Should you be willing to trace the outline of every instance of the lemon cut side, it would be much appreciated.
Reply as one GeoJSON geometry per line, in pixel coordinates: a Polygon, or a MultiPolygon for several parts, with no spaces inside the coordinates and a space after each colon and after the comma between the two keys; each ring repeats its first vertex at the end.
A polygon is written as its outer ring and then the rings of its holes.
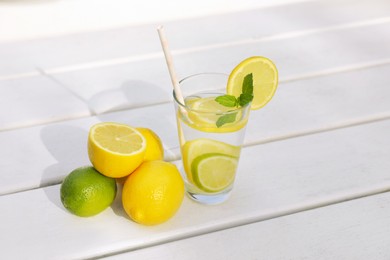
{"type": "Polygon", "coordinates": [[[108,122],[99,123],[91,127],[88,138],[88,152],[89,158],[94,167],[101,173],[109,177],[119,178],[128,175],[136,169],[143,161],[146,149],[146,141],[142,134],[134,128],[124,124],[108,122]]]}

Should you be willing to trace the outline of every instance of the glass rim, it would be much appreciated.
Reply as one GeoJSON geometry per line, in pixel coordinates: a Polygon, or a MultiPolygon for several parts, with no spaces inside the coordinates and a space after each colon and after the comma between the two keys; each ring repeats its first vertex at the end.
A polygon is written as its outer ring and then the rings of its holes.
{"type": "MultiPolygon", "coordinates": [[[[178,99],[176,95],[176,93],[173,89],[173,94],[174,102],[181,107],[186,110],[204,114],[217,114],[219,115],[228,114],[247,109],[248,105],[250,108],[251,102],[242,107],[233,107],[230,109],[226,111],[222,112],[217,112],[219,113],[213,112],[201,111],[189,107],[185,104],[181,103],[178,99]]],[[[229,77],[229,75],[225,73],[211,72],[207,72],[203,73],[199,73],[190,75],[183,78],[179,80],[179,88],[182,82],[197,76],[207,75],[224,76],[229,77]]],[[[206,92],[204,93],[211,94],[221,95],[222,94],[215,91],[209,91],[211,92],[206,92]]]]}

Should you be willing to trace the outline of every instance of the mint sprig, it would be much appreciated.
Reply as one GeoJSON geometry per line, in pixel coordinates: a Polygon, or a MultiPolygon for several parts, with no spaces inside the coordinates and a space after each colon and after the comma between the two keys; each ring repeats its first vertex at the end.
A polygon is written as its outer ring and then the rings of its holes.
{"type": "MultiPolygon", "coordinates": [[[[224,106],[229,107],[242,107],[246,105],[252,101],[254,96],[253,95],[253,74],[251,73],[247,75],[244,78],[242,85],[242,92],[239,97],[236,97],[232,95],[222,95],[215,98],[215,101],[224,106]]],[[[233,113],[229,114],[223,115],[217,120],[216,125],[218,128],[227,123],[231,123],[235,121],[237,113],[233,113]]]]}

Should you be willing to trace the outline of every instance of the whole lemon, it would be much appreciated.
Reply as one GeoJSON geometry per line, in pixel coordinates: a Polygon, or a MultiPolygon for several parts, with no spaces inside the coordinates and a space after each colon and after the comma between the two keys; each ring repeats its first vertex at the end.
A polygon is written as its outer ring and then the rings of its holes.
{"type": "Polygon", "coordinates": [[[117,188],[115,179],[104,176],[92,167],[89,166],[77,168],[66,177],[61,185],[60,193],[62,204],[63,202],[64,207],[72,213],[78,216],[87,217],[95,215],[101,212],[111,205],[111,204],[115,198],[117,192],[117,188]]]}
{"type": "Polygon", "coordinates": [[[141,164],[127,179],[123,187],[122,196],[122,201],[124,209],[131,219],[138,223],[146,225],[154,225],[162,223],[173,217],[179,208],[183,200],[184,194],[184,183],[176,166],[167,162],[158,160],[154,161],[147,161],[141,164]]]}
{"type": "Polygon", "coordinates": [[[145,161],[156,160],[162,160],[164,156],[164,152],[163,147],[161,140],[157,134],[151,130],[151,129],[139,127],[135,129],[137,130],[143,135],[146,140],[146,149],[144,159],[145,161]]]}

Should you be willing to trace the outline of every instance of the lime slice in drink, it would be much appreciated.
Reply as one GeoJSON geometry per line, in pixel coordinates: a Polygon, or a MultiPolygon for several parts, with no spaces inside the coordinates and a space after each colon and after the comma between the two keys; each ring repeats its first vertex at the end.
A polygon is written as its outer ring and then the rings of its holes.
{"type": "Polygon", "coordinates": [[[221,154],[212,153],[208,153],[202,155],[195,158],[192,164],[193,179],[197,187],[207,192],[218,192],[223,190],[233,183],[238,162],[238,159],[234,157],[221,154]]]}
{"type": "Polygon", "coordinates": [[[254,110],[258,109],[266,105],[272,98],[277,88],[278,82],[278,72],[276,67],[272,61],[267,58],[259,56],[255,56],[246,59],[240,63],[234,68],[229,77],[227,87],[227,93],[234,96],[239,97],[242,92],[242,87],[244,79],[248,74],[252,74],[253,80],[253,99],[251,105],[251,109],[254,110]]]}
{"type": "Polygon", "coordinates": [[[238,158],[240,154],[241,146],[235,146],[222,142],[210,139],[204,138],[200,138],[194,140],[188,141],[182,146],[183,164],[188,178],[191,182],[193,181],[192,177],[193,175],[192,171],[191,166],[195,158],[196,158],[204,154],[210,153],[214,153],[225,154],[225,155],[238,158]]]}

